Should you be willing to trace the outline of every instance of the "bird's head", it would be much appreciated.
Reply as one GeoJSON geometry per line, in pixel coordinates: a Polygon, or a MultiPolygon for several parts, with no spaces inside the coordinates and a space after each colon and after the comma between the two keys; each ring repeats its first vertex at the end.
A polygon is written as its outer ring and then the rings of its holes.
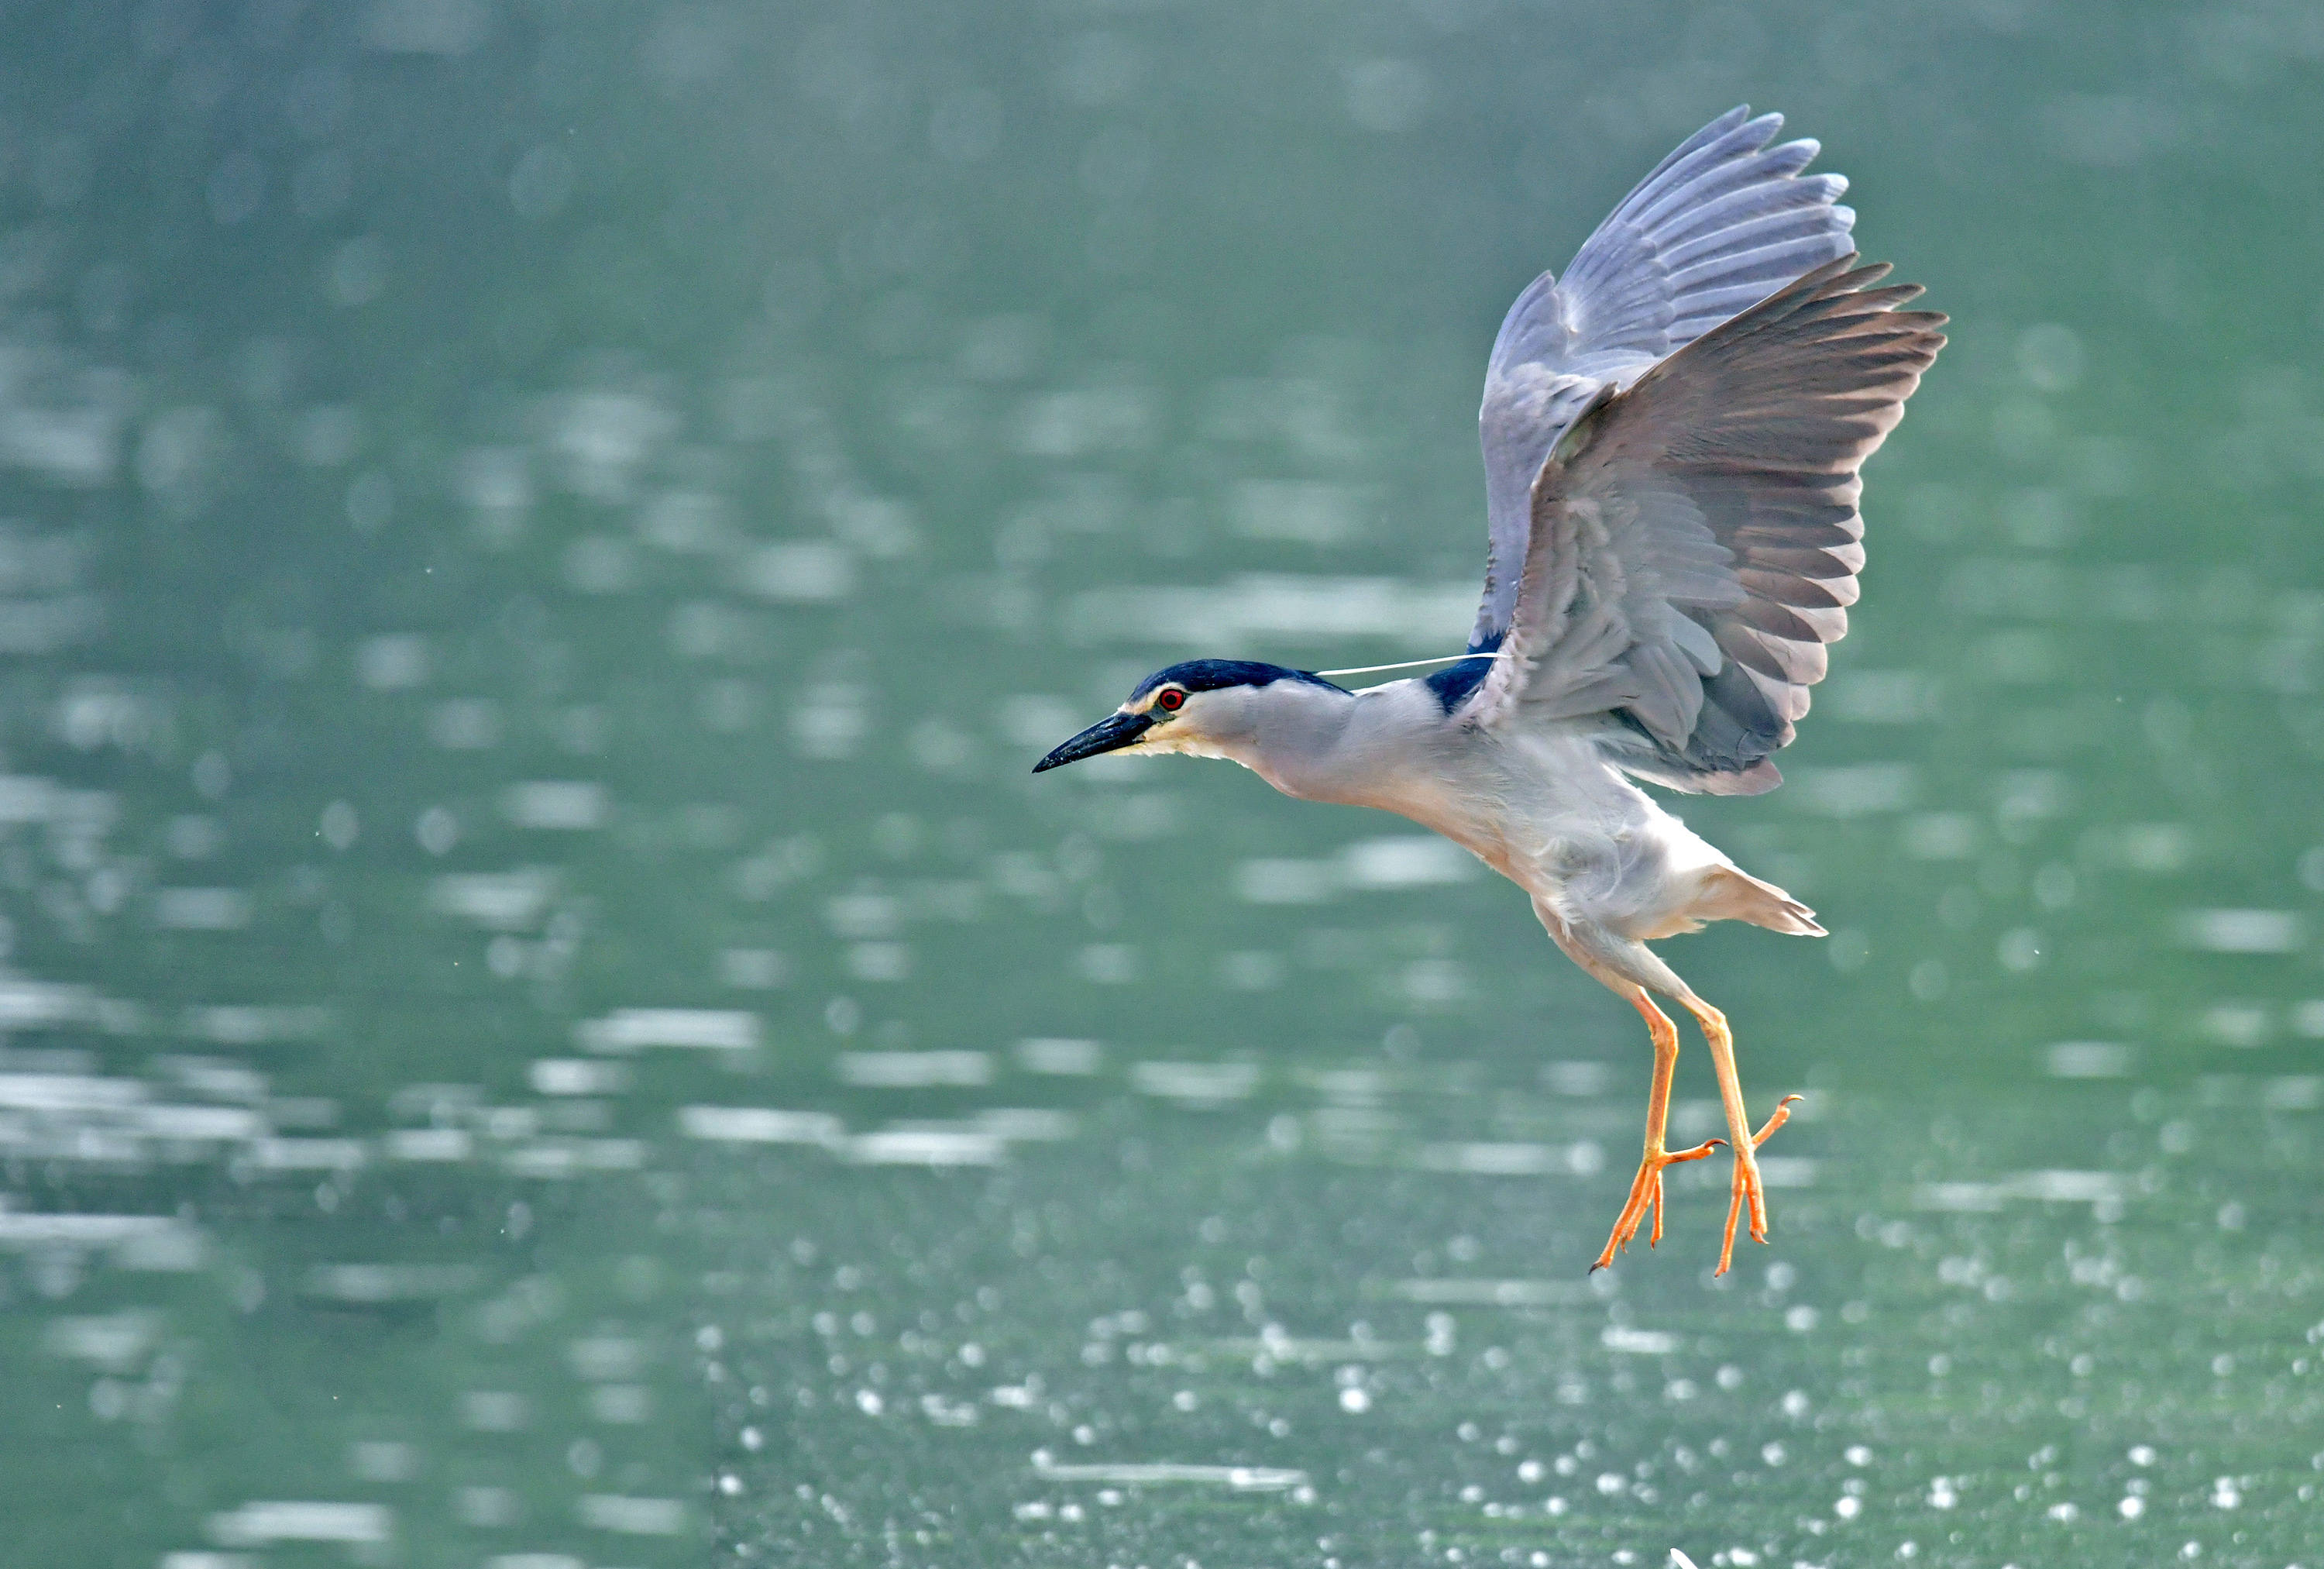
{"type": "Polygon", "coordinates": [[[1035,773],[1109,752],[1169,752],[1226,758],[1248,763],[1271,720],[1287,721],[1323,693],[1346,697],[1345,691],[1311,673],[1254,661],[1200,660],[1170,666],[1145,678],[1114,714],[1058,745],[1035,766],[1035,773]]]}

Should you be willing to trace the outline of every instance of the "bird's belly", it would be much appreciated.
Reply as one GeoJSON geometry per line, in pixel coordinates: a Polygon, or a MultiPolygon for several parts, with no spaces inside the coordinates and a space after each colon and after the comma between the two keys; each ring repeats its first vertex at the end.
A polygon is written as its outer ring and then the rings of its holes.
{"type": "Polygon", "coordinates": [[[1707,880],[1729,863],[1717,851],[1674,821],[1665,819],[1671,832],[1655,832],[1663,825],[1644,824],[1613,832],[1551,839],[1532,860],[1539,884],[1532,889],[1566,919],[1600,927],[1634,940],[1653,940],[1702,929],[1707,880]]]}
{"type": "Polygon", "coordinates": [[[1536,820],[1450,808],[1405,798],[1389,808],[1455,842],[1545,906],[1565,924],[1598,927],[1637,941],[1653,940],[1701,930],[1703,874],[1725,859],[1672,819],[1675,838],[1644,824],[1609,831],[1597,819],[1545,825],[1536,820]]]}

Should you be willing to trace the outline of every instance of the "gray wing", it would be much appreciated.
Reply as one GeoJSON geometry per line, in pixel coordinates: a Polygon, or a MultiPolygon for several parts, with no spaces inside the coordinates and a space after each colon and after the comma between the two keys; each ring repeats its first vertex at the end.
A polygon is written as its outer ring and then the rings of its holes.
{"type": "Polygon", "coordinates": [[[1665,158],[1610,214],[1578,251],[1562,282],[1545,272],[1519,295],[1499,329],[1489,365],[1480,420],[1488,488],[1489,549],[1486,588],[1471,647],[1490,648],[1508,627],[1527,535],[1529,488],[1552,445],[1604,384],[1627,385],[1653,365],[1806,271],[1849,252],[1854,212],[1836,203],[1848,184],[1840,175],[1800,176],[1820,148],[1809,139],[1769,146],[1783,124],[1779,114],[1752,119],[1740,106],[1699,131],[1665,158]]]}
{"type": "Polygon", "coordinates": [[[1859,466],[1902,418],[1904,404],[1943,344],[1941,314],[1895,309],[1921,293],[1917,286],[1878,287],[1886,265],[1855,268],[1853,254],[1822,266],[1652,368],[1627,392],[1603,391],[1550,452],[1531,491],[1528,540],[1504,654],[1462,710],[1464,719],[1501,727],[1615,712],[1631,722],[1613,760],[1632,773],[1684,789],[1754,794],[1781,781],[1767,757],[1789,742],[1826,667],[1825,645],[1843,637],[1863,562],[1859,466]]]}

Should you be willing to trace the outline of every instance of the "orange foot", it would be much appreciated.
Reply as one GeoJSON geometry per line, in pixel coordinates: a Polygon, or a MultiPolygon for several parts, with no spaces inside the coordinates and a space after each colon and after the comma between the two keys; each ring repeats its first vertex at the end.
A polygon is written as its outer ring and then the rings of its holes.
{"type": "Polygon", "coordinates": [[[1752,1137],[1750,1149],[1737,1149],[1730,1191],[1730,1206],[1726,1223],[1721,1255],[1715,1275],[1724,1275],[1731,1266],[1731,1255],[1738,1223],[1748,1202],[1750,1217],[1749,1233],[1754,1241],[1766,1242],[1766,1214],[1764,1189],[1755,1156],[1756,1149],[1788,1121],[1790,1104],[1803,1098],[1795,1094],[1784,1098],[1764,1126],[1752,1137]]]}
{"type": "Polygon", "coordinates": [[[1662,1235],[1663,1204],[1662,1168],[1705,1158],[1726,1141],[1715,1139],[1692,1149],[1671,1153],[1650,1145],[1643,1158],[1627,1202],[1600,1255],[1591,1268],[1591,1273],[1611,1265],[1617,1253],[1629,1242],[1650,1207],[1653,1218],[1648,1246],[1657,1245],[1662,1235]]]}

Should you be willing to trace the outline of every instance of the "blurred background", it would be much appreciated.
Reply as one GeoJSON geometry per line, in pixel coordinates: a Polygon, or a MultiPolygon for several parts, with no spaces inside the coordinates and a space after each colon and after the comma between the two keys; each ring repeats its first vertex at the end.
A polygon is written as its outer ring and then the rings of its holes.
{"type": "MultiPolygon", "coordinates": [[[[1801,1564],[2317,1562],[2324,1020],[2324,602],[2315,149],[2324,113],[2324,10],[2289,0],[2098,7],[2017,0],[1921,5],[549,4],[542,0],[82,0],[0,14],[0,1505],[12,1560],[183,1569],[308,1565],[1220,1564],[1801,1564]],[[1867,595],[1774,796],[1683,805],[1690,822],[1822,912],[1829,942],[1721,928],[1666,951],[1735,1020],[1753,1107],[1810,1097],[1767,1154],[1775,1234],[1714,1283],[1724,1165],[1682,1168],[1663,1247],[1585,1278],[1629,1176],[1651,1057],[1634,1015],[1551,950],[1517,892],[1397,819],[1289,803],[1240,771],[1163,760],[1027,770],[1157,665],[1202,653],[1333,667],[1450,652],[1469,624],[1483,553],[1476,389],[1501,309],[1682,136],[1738,101],[1784,111],[1852,181],[1860,241],[1954,316],[1953,343],[1869,475],[1867,595]]],[[[1689,1038],[1674,1126],[1690,1140],[1719,1127],[1708,1061],[1689,1038]]]]}

